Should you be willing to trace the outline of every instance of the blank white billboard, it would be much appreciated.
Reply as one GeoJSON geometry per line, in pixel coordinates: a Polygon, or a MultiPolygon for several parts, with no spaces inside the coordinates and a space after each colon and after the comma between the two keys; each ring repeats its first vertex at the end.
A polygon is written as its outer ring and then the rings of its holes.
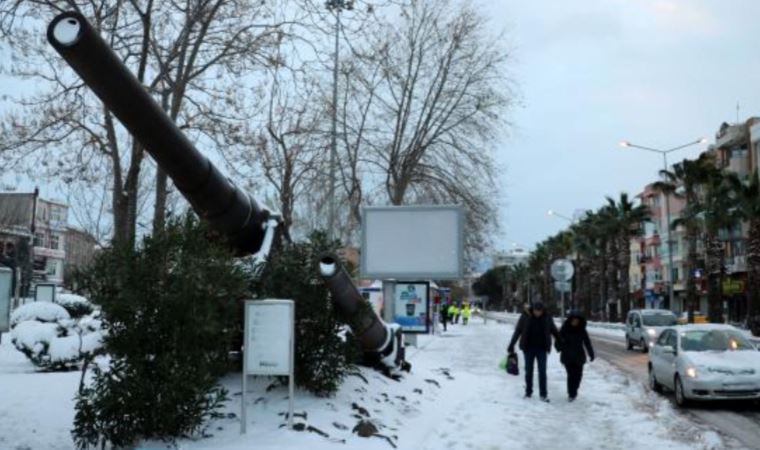
{"type": "Polygon", "coordinates": [[[463,275],[463,212],[460,206],[394,206],[392,207],[366,207],[363,211],[361,259],[361,276],[366,279],[431,280],[459,279],[463,275]]]}

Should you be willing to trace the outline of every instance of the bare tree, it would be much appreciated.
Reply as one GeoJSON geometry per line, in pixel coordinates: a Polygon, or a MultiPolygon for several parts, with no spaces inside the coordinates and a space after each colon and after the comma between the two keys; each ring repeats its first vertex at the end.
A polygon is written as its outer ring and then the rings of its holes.
{"type": "Polygon", "coordinates": [[[278,68],[272,71],[267,112],[263,129],[254,135],[254,141],[239,161],[253,170],[260,165],[262,173],[276,195],[279,209],[282,219],[285,239],[291,242],[290,228],[293,224],[297,200],[306,189],[313,188],[321,155],[325,153],[326,143],[319,127],[326,115],[326,105],[322,99],[317,81],[309,77],[304,72],[278,68]]]}
{"type": "Polygon", "coordinates": [[[354,50],[354,57],[344,70],[346,95],[342,109],[344,186],[353,209],[352,215],[358,223],[363,194],[382,184],[386,200],[393,205],[422,202],[463,204],[467,208],[471,250],[483,249],[495,225],[496,166],[492,156],[496,138],[507,128],[506,114],[514,103],[512,84],[506,74],[510,53],[504,46],[504,36],[489,34],[487,20],[468,5],[450,1],[417,0],[402,7],[400,19],[390,19],[376,31],[367,46],[354,50]]]}
{"type": "MultiPolygon", "coordinates": [[[[144,156],[143,148],[118,125],[111,114],[56,57],[45,41],[41,16],[62,10],[77,10],[86,16],[174,120],[197,141],[213,147],[240,145],[242,125],[252,116],[241,87],[252,82],[249,71],[269,64],[268,49],[276,38],[278,28],[286,22],[274,23],[273,12],[281,10],[281,2],[252,2],[244,0],[187,0],[183,1],[129,0],[109,3],[71,0],[21,0],[0,4],[0,30],[13,53],[9,71],[11,75],[45,85],[44,90],[32,96],[16,99],[23,112],[3,117],[1,129],[5,138],[0,144],[3,168],[25,169],[34,177],[102,177],[103,173],[93,174],[88,168],[106,161],[110,184],[115,240],[134,242],[140,195],[140,179],[144,156]]],[[[165,173],[157,169],[153,224],[160,228],[166,213],[167,180],[165,173]]]]}

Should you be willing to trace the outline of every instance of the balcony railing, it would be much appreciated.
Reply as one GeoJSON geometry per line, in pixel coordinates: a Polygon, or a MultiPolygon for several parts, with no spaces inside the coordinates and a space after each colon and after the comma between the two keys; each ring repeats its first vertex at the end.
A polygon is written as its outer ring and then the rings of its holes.
{"type": "Polygon", "coordinates": [[[742,272],[746,272],[747,269],[746,258],[745,256],[735,256],[732,258],[728,258],[726,261],[726,271],[730,273],[742,272]]]}

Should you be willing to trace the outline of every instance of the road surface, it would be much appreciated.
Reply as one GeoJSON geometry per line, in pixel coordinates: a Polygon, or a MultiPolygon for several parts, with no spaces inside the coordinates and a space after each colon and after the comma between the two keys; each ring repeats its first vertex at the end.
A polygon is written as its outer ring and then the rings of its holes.
{"type": "MultiPolygon", "coordinates": [[[[693,422],[717,432],[738,448],[760,449],[760,407],[757,403],[737,402],[719,402],[693,405],[687,410],[681,410],[683,414],[688,415],[693,422]]],[[[618,338],[605,334],[595,333],[593,327],[588,328],[597,356],[610,363],[636,381],[647,385],[647,368],[648,356],[638,351],[628,351],[622,338],[618,338]]],[[[494,315],[495,319],[511,324],[515,321],[514,316],[494,315]]],[[[672,394],[663,394],[668,396],[675,405],[672,394]]]]}

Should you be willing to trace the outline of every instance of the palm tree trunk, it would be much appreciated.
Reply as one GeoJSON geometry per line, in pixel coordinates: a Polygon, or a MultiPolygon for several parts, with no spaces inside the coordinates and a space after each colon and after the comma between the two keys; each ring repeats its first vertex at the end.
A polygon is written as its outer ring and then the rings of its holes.
{"type": "Polygon", "coordinates": [[[608,268],[607,272],[608,278],[607,285],[608,291],[607,293],[608,303],[611,302],[616,305],[616,312],[614,317],[610,317],[611,322],[620,320],[620,311],[617,310],[618,290],[618,281],[620,269],[618,261],[617,249],[618,244],[615,238],[609,240],[610,247],[607,253],[608,261],[608,268]]]}
{"type": "Polygon", "coordinates": [[[747,287],[746,291],[747,301],[747,322],[754,336],[760,336],[760,218],[756,218],[750,221],[748,240],[747,259],[747,287]]]}
{"type": "Polygon", "coordinates": [[[621,318],[626,318],[631,307],[630,284],[630,259],[631,255],[630,248],[630,240],[627,233],[620,239],[619,246],[619,258],[618,263],[620,271],[619,272],[619,285],[618,294],[622,305],[621,318]]]}
{"type": "Polygon", "coordinates": [[[606,308],[608,291],[607,282],[608,284],[608,277],[607,273],[609,269],[607,265],[607,246],[606,241],[602,241],[600,255],[599,253],[597,263],[599,268],[598,271],[598,278],[599,296],[597,308],[601,315],[601,320],[608,320],[606,308]]]}
{"type": "Polygon", "coordinates": [[[708,231],[705,236],[706,260],[706,269],[708,276],[708,315],[710,323],[723,323],[722,298],[722,268],[723,250],[722,245],[716,233],[712,231],[708,231]]]}
{"type": "Polygon", "coordinates": [[[695,225],[688,225],[686,233],[686,238],[688,245],[688,251],[686,263],[687,277],[686,294],[687,292],[687,300],[688,322],[693,324],[694,320],[694,311],[699,299],[697,289],[697,282],[695,276],[695,272],[697,268],[698,261],[697,244],[697,231],[695,225]]]}

